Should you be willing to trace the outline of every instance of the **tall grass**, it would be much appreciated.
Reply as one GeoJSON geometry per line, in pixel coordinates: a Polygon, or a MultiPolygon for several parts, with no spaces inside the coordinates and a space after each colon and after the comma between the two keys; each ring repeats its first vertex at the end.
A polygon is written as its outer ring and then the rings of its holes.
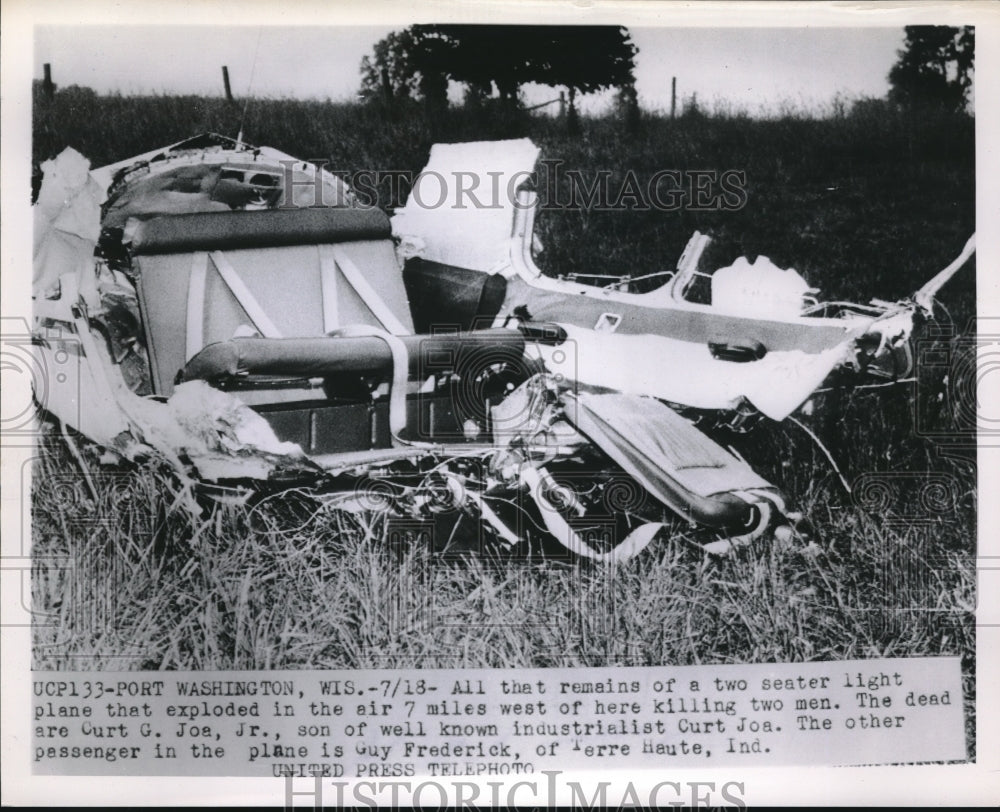
{"type": "MultiPolygon", "coordinates": [[[[905,486],[907,473],[942,476],[951,489],[942,508],[924,511],[902,503],[879,509],[858,493],[846,494],[813,441],[794,424],[766,424],[749,436],[729,440],[813,521],[811,542],[759,543],[722,559],[705,555],[688,527],[677,521],[668,537],[616,571],[553,558],[537,548],[441,556],[424,544],[398,544],[384,515],[360,519],[289,494],[241,506],[208,501],[190,509],[168,474],[153,463],[111,470],[83,451],[99,488],[91,495],[64,444],[52,433],[42,441],[33,502],[37,667],[183,669],[599,665],[797,661],[856,657],[948,655],[962,656],[970,747],[974,746],[975,468],[968,458],[944,455],[928,432],[957,432],[961,404],[943,369],[930,385],[820,394],[809,424],[831,448],[849,480],[876,473],[905,486]]],[[[583,135],[571,139],[557,119],[458,109],[431,118],[420,108],[261,99],[251,103],[243,128],[246,139],[342,169],[421,169],[433,142],[529,136],[567,169],[647,177],[662,169],[744,170],[748,204],[738,211],[545,211],[537,224],[545,249],[539,260],[548,273],[648,273],[671,268],[694,228],[715,236],[704,265],[718,267],[741,255],[767,254],[781,267],[794,266],[828,298],[904,297],[953,257],[974,229],[974,121],[962,116],[915,120],[874,102],[821,119],[794,115],[759,120],[743,115],[644,116],[638,133],[630,136],[614,116],[585,120],[583,135]]],[[[243,107],[200,97],[107,97],[68,87],[50,100],[35,97],[34,164],[72,145],[99,166],[208,130],[236,135],[243,107]]],[[[941,296],[960,333],[975,310],[975,274],[966,270],[941,296]]],[[[962,340],[953,336],[941,346],[954,350],[962,340]]]]}
{"type": "Polygon", "coordinates": [[[868,512],[836,489],[830,477],[816,476],[817,460],[791,436],[785,438],[798,475],[813,469],[812,479],[796,495],[817,526],[811,543],[757,544],[729,557],[706,557],[691,531],[678,522],[668,540],[652,546],[631,565],[614,570],[565,560],[525,546],[515,554],[491,547],[461,554],[433,554],[430,544],[402,544],[388,534],[385,517],[362,520],[317,504],[293,510],[276,495],[247,508],[205,500],[197,511],[186,510],[168,474],[152,465],[97,473],[97,498],[83,488],[73,461],[57,442],[46,442],[35,480],[33,531],[37,561],[35,607],[46,619],[37,629],[39,663],[48,667],[235,668],[594,665],[788,661],[971,652],[974,579],[966,532],[974,515],[974,493],[961,493],[953,509],[925,525],[903,527],[868,512]]]}

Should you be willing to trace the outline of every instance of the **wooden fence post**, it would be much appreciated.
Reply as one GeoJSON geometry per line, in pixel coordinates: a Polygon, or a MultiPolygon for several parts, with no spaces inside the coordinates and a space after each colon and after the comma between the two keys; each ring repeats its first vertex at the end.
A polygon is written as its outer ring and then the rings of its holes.
{"type": "Polygon", "coordinates": [[[43,66],[44,79],[43,80],[43,91],[46,98],[51,101],[54,97],[55,87],[51,75],[51,67],[50,63],[45,63],[43,66]]]}

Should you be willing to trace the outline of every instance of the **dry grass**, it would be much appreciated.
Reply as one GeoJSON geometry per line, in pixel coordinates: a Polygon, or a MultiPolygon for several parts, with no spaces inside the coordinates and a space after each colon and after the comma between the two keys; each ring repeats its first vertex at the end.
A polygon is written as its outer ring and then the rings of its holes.
{"type": "Polygon", "coordinates": [[[957,538],[968,528],[973,508],[971,494],[951,514],[925,526],[895,527],[822,488],[813,495],[816,539],[808,545],[762,542],[725,558],[706,555],[683,526],[625,566],[612,570],[524,548],[517,556],[489,547],[475,553],[434,555],[429,544],[389,541],[385,517],[373,517],[368,527],[351,515],[314,504],[291,515],[274,497],[251,508],[204,500],[199,515],[189,514],[169,477],[152,467],[96,475],[97,501],[79,486],[74,462],[52,437],[36,471],[34,523],[37,610],[52,613],[38,629],[39,664],[48,667],[109,667],[108,657],[122,656],[119,667],[200,669],[440,666],[516,666],[760,662],[971,652],[972,558],[957,538]]]}

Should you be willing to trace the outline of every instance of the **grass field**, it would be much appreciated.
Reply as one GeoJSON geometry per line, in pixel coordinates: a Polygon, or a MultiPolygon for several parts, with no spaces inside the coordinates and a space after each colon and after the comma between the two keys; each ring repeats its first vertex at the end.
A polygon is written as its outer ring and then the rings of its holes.
{"type": "MultiPolygon", "coordinates": [[[[433,555],[424,544],[389,544],[384,516],[363,521],[286,495],[249,508],[211,504],[191,513],[168,477],[154,466],[109,470],[83,449],[98,497],[90,495],[76,462],[51,426],[41,441],[33,488],[34,605],[37,612],[35,666],[42,668],[182,669],[613,665],[795,661],[892,656],[957,655],[963,658],[970,749],[973,745],[976,470],[969,456],[943,456],[934,433],[970,437],[960,421],[963,391],[948,367],[920,370],[919,384],[817,395],[811,416],[801,418],[829,445],[855,492],[847,494],[808,435],[791,423],[763,425],[740,449],[762,474],[783,489],[816,527],[811,544],[761,542],[723,559],[705,554],[684,526],[616,571],[533,555],[433,555]],[[912,485],[932,477],[944,483],[938,502],[921,502],[912,485]]],[[[975,227],[974,121],[967,117],[909,119],[874,102],[826,119],[792,115],[768,120],[724,116],[644,117],[640,131],[630,137],[614,117],[585,120],[583,136],[568,138],[560,122],[539,116],[505,122],[488,111],[453,110],[430,121],[419,108],[386,111],[374,106],[261,99],[250,106],[244,137],[340,169],[421,169],[433,142],[529,136],[569,168],[648,176],[661,169],[741,170],[747,177],[747,203],[740,211],[571,211],[542,213],[538,227],[545,247],[540,262],[551,273],[641,274],[671,268],[694,228],[714,234],[704,265],[718,267],[741,255],[765,254],[782,267],[793,266],[828,299],[897,299],[911,293],[955,256],[975,227]]],[[[209,129],[235,136],[242,110],[220,100],[189,97],[102,97],[72,87],[34,105],[35,165],[69,144],[99,166],[209,129]]],[[[968,321],[975,312],[975,278],[971,267],[943,291],[941,318],[959,329],[937,345],[954,354],[968,344],[968,321]]]]}

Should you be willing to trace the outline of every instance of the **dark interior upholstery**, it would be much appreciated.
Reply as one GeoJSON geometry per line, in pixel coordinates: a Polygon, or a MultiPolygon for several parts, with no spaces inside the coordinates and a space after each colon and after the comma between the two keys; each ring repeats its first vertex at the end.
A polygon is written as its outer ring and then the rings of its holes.
{"type": "Polygon", "coordinates": [[[413,315],[415,330],[419,333],[430,333],[445,327],[465,331],[490,327],[506,296],[507,280],[499,274],[489,274],[416,258],[407,261],[403,274],[403,279],[413,315]]]}
{"type": "Polygon", "coordinates": [[[387,216],[378,208],[297,208],[242,211],[208,212],[157,217],[139,222],[131,236],[130,249],[133,255],[150,255],[154,254],[321,244],[363,240],[390,239],[391,227],[387,216]]]}

